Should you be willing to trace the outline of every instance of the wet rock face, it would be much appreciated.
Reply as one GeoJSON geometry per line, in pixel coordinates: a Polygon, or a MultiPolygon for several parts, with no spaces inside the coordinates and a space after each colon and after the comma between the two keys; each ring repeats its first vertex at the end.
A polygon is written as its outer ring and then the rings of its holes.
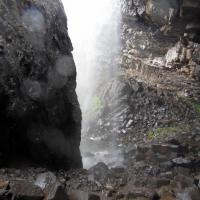
{"type": "MultiPolygon", "coordinates": [[[[155,26],[160,27],[161,32],[166,31],[166,26],[172,26],[178,27],[182,29],[181,32],[185,32],[192,41],[199,43],[200,39],[200,32],[199,34],[200,26],[199,22],[200,12],[200,2],[195,0],[140,0],[142,1],[136,0],[121,0],[121,7],[123,19],[127,20],[133,23],[139,19],[141,20],[141,18],[150,20],[155,26]]],[[[167,31],[169,31],[169,27],[168,27],[167,31]]]]}
{"type": "Polygon", "coordinates": [[[121,4],[122,14],[127,17],[132,17],[136,15],[137,14],[141,15],[142,14],[145,12],[146,1],[144,0],[121,0],[121,4]]]}
{"type": "Polygon", "coordinates": [[[82,166],[81,158],[79,148],[80,140],[81,118],[81,112],[75,91],[76,85],[76,70],[72,55],[72,45],[67,30],[67,22],[63,7],[60,0],[37,0],[39,1],[26,0],[18,1],[14,0],[10,1],[2,0],[0,4],[0,92],[0,155],[1,163],[12,162],[12,157],[16,157],[16,155],[24,156],[41,164],[56,168],[76,168],[82,166]]]}
{"type": "Polygon", "coordinates": [[[146,13],[150,16],[152,20],[160,25],[163,25],[171,21],[174,16],[176,16],[179,10],[179,1],[177,0],[148,0],[146,6],[146,13]]]}

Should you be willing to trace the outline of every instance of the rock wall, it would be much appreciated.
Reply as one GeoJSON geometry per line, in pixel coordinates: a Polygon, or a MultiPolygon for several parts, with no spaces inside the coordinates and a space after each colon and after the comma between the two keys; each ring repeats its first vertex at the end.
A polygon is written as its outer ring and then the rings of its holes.
{"type": "Polygon", "coordinates": [[[123,17],[129,17],[131,18],[137,15],[138,14],[140,15],[144,13],[145,11],[146,0],[121,0],[121,8],[123,17]]]}
{"type": "MultiPolygon", "coordinates": [[[[84,139],[93,138],[89,141],[89,145],[95,143],[95,147],[100,146],[99,149],[105,149],[105,146],[115,146],[114,153],[118,150],[123,154],[133,148],[133,144],[137,145],[155,139],[158,135],[150,133],[162,130],[176,130],[190,132],[194,131],[200,126],[199,115],[200,103],[199,77],[200,79],[199,66],[199,52],[200,52],[198,40],[199,35],[198,28],[198,17],[199,3],[192,4],[186,0],[182,1],[160,0],[139,1],[135,0],[121,0],[121,7],[122,19],[120,32],[122,48],[119,57],[119,74],[111,80],[101,84],[97,92],[99,97],[97,104],[98,110],[98,114],[97,118],[93,118],[92,123],[88,125],[84,139]]],[[[110,166],[115,166],[113,160],[106,160],[106,155],[103,161],[110,166]]],[[[86,157],[92,157],[88,148],[86,157]]],[[[121,154],[117,156],[117,164],[122,164],[119,162],[121,154]]],[[[109,149],[110,157],[114,158],[114,154],[109,149]]],[[[100,60],[107,60],[105,54],[100,60]]]]}
{"type": "Polygon", "coordinates": [[[200,99],[199,92],[199,52],[200,52],[198,39],[199,35],[198,29],[199,25],[198,18],[199,3],[191,4],[188,0],[180,1],[157,1],[152,0],[150,1],[121,1],[122,5],[122,13],[123,17],[121,37],[123,46],[120,62],[124,81],[122,83],[128,85],[130,89],[124,93],[129,95],[126,103],[129,107],[126,112],[126,116],[121,129],[125,133],[130,133],[133,138],[128,140],[138,143],[140,141],[148,139],[148,134],[152,130],[156,130],[164,127],[182,127],[187,126],[192,129],[199,124],[199,103],[200,99]],[[142,12],[138,12],[142,9],[142,12]]]}
{"type": "Polygon", "coordinates": [[[67,30],[67,21],[63,6],[60,0],[24,0],[20,1],[16,0],[2,0],[0,4],[0,93],[0,156],[1,164],[11,164],[19,157],[25,157],[24,160],[34,161],[40,165],[44,165],[55,168],[76,168],[82,167],[82,163],[79,148],[80,143],[81,113],[75,90],[76,86],[76,70],[72,54],[72,45],[67,30]]]}

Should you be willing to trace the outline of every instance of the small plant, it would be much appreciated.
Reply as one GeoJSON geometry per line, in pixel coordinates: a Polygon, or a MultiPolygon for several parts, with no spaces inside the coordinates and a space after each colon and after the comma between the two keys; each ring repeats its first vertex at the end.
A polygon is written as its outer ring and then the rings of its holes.
{"type": "Polygon", "coordinates": [[[183,97],[178,97],[180,100],[186,104],[191,108],[199,115],[200,115],[200,102],[195,101],[194,99],[183,97]]]}
{"type": "Polygon", "coordinates": [[[92,112],[96,112],[95,113],[100,111],[103,107],[103,105],[101,99],[97,96],[93,96],[91,100],[91,105],[90,109],[92,112]]]}
{"type": "Polygon", "coordinates": [[[186,129],[184,128],[183,128],[176,126],[178,127],[168,127],[158,128],[154,130],[149,131],[147,137],[148,135],[148,139],[151,140],[158,138],[162,138],[166,137],[171,134],[178,134],[182,132],[182,131],[186,129]]]}
{"type": "Polygon", "coordinates": [[[191,107],[199,114],[200,114],[200,103],[197,102],[191,99],[185,99],[186,104],[191,107]]]}

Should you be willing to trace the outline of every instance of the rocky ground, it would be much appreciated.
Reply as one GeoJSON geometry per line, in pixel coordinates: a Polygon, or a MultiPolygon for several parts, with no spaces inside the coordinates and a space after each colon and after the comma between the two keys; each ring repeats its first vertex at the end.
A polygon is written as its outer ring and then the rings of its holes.
{"type": "Polygon", "coordinates": [[[0,175],[1,179],[0,183],[1,199],[26,199],[41,199],[45,196],[55,196],[47,199],[61,199],[65,198],[74,199],[129,199],[148,200],[152,199],[173,200],[177,199],[182,200],[188,199],[198,200],[200,195],[200,149],[199,144],[200,136],[199,134],[200,126],[196,126],[196,130],[190,132],[184,131],[180,133],[176,133],[161,139],[154,139],[148,142],[138,145],[132,145],[132,149],[126,152],[125,157],[125,167],[120,167],[110,168],[104,163],[99,163],[88,170],[80,170],[62,171],[64,170],[50,172],[46,169],[40,168],[6,168],[0,170],[0,175]]]}

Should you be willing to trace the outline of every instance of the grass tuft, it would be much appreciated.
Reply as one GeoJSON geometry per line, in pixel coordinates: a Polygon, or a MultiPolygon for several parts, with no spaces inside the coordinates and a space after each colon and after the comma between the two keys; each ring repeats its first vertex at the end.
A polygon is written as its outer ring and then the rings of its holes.
{"type": "Polygon", "coordinates": [[[158,129],[148,131],[148,135],[147,136],[149,140],[152,140],[158,138],[163,138],[168,136],[169,135],[174,134],[178,134],[182,132],[182,131],[186,129],[180,127],[176,126],[177,127],[170,127],[156,128],[158,129]]]}

